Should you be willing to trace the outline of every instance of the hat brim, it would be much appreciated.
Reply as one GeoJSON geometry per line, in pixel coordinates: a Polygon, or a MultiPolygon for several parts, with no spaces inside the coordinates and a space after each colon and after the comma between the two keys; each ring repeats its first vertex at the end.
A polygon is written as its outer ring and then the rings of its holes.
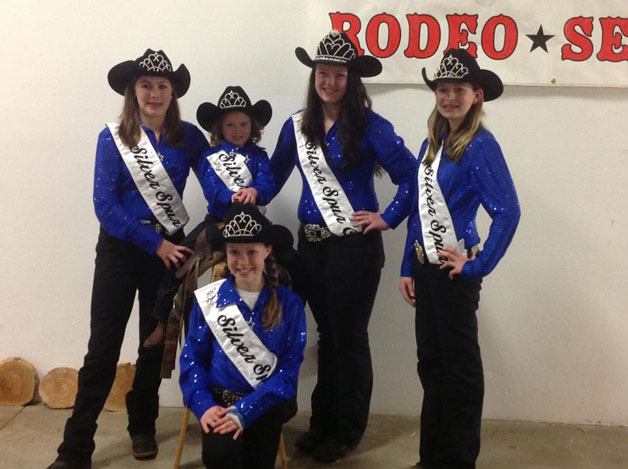
{"type": "Polygon", "coordinates": [[[210,241],[214,249],[224,250],[226,243],[233,243],[237,244],[250,243],[261,243],[273,246],[276,251],[281,251],[293,246],[294,240],[292,233],[285,227],[281,225],[272,225],[264,227],[255,237],[242,237],[225,239],[222,228],[215,234],[210,241]]]}
{"type": "Polygon", "coordinates": [[[382,70],[382,65],[378,58],[371,56],[362,55],[349,62],[343,63],[337,61],[327,60],[313,60],[309,55],[305,49],[301,47],[297,47],[295,50],[295,54],[298,60],[305,65],[312,68],[318,63],[332,65],[337,65],[346,66],[349,68],[361,77],[373,77],[379,75],[382,70]]]}
{"type": "Polygon", "coordinates": [[[427,76],[425,66],[422,69],[422,76],[425,83],[430,89],[435,90],[436,86],[439,82],[471,82],[476,84],[483,90],[485,102],[491,101],[498,98],[503,92],[503,84],[500,78],[493,72],[489,70],[481,69],[472,77],[461,79],[455,79],[451,78],[430,80],[427,76]]]}
{"type": "Polygon", "coordinates": [[[219,108],[212,103],[204,102],[197,109],[197,120],[203,129],[204,129],[208,132],[212,132],[212,126],[216,119],[221,116],[221,112],[219,108]]]}
{"type": "Polygon", "coordinates": [[[111,68],[107,76],[108,82],[112,89],[121,95],[124,95],[128,85],[134,77],[145,75],[148,76],[163,76],[167,78],[171,81],[177,97],[181,97],[185,95],[189,89],[191,81],[190,73],[185,65],[181,64],[176,71],[163,73],[154,73],[143,71],[138,67],[136,62],[132,60],[128,60],[120,63],[111,68]]]}
{"type": "Polygon", "coordinates": [[[254,118],[261,127],[265,127],[271,119],[272,115],[272,108],[269,102],[265,100],[261,100],[251,106],[237,108],[221,109],[213,103],[205,102],[198,106],[197,113],[197,120],[203,129],[210,132],[216,120],[220,118],[228,112],[243,112],[254,118]]]}

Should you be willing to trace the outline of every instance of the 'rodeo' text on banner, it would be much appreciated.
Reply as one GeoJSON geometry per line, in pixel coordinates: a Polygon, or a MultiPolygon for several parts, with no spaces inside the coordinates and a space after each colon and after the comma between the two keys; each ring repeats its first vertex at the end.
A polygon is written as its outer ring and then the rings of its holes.
{"type": "MultiPolygon", "coordinates": [[[[356,42],[360,53],[366,53],[382,59],[385,72],[369,81],[388,83],[420,83],[420,68],[435,69],[444,51],[452,47],[466,48],[486,66],[497,72],[508,84],[549,85],[628,86],[628,12],[626,0],[557,0],[541,3],[520,2],[512,0],[462,0],[454,2],[422,1],[378,1],[364,2],[323,0],[308,3],[310,18],[327,16],[329,28],[345,32],[356,42]]],[[[309,31],[308,36],[313,44],[327,31],[309,31]]],[[[313,20],[312,25],[320,24],[313,20]]]]}

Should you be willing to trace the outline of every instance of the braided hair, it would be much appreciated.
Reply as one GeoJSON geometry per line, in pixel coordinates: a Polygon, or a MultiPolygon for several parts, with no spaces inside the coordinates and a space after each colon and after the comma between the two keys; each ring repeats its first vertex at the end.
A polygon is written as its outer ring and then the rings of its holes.
{"type": "Polygon", "coordinates": [[[270,292],[270,298],[264,310],[262,320],[263,327],[268,330],[277,326],[281,319],[281,306],[279,300],[277,291],[279,282],[279,271],[278,266],[273,254],[272,253],[265,259],[265,269],[268,285],[270,292]]]}

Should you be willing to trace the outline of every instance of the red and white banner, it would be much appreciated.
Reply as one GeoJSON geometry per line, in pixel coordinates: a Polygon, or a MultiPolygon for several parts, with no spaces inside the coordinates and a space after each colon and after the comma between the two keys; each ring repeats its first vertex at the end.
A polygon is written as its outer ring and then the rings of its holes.
{"type": "Polygon", "coordinates": [[[531,85],[619,86],[628,86],[628,0],[553,0],[545,2],[524,2],[520,0],[461,0],[446,2],[430,0],[368,1],[336,0],[307,1],[310,29],[306,35],[308,43],[300,44],[313,56],[319,40],[331,29],[345,31],[358,45],[361,53],[370,54],[382,60],[384,70],[382,74],[367,81],[385,83],[422,83],[421,68],[426,67],[429,77],[434,73],[445,50],[452,47],[465,48],[478,59],[480,66],[495,71],[506,84],[531,85]]]}

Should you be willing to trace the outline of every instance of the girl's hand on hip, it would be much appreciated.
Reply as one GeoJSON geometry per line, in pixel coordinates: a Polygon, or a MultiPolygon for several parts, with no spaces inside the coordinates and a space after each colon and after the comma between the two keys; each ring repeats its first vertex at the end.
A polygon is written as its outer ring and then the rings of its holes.
{"type": "Polygon", "coordinates": [[[352,223],[357,226],[361,226],[363,229],[363,234],[367,234],[369,232],[373,230],[377,230],[382,231],[387,230],[391,227],[384,221],[379,212],[372,212],[363,210],[354,212],[352,218],[352,223]]]}
{"type": "Polygon", "coordinates": [[[440,269],[449,269],[448,276],[453,279],[455,275],[460,275],[465,263],[469,260],[466,253],[460,252],[456,247],[447,245],[438,252],[441,262],[440,269]]]}

